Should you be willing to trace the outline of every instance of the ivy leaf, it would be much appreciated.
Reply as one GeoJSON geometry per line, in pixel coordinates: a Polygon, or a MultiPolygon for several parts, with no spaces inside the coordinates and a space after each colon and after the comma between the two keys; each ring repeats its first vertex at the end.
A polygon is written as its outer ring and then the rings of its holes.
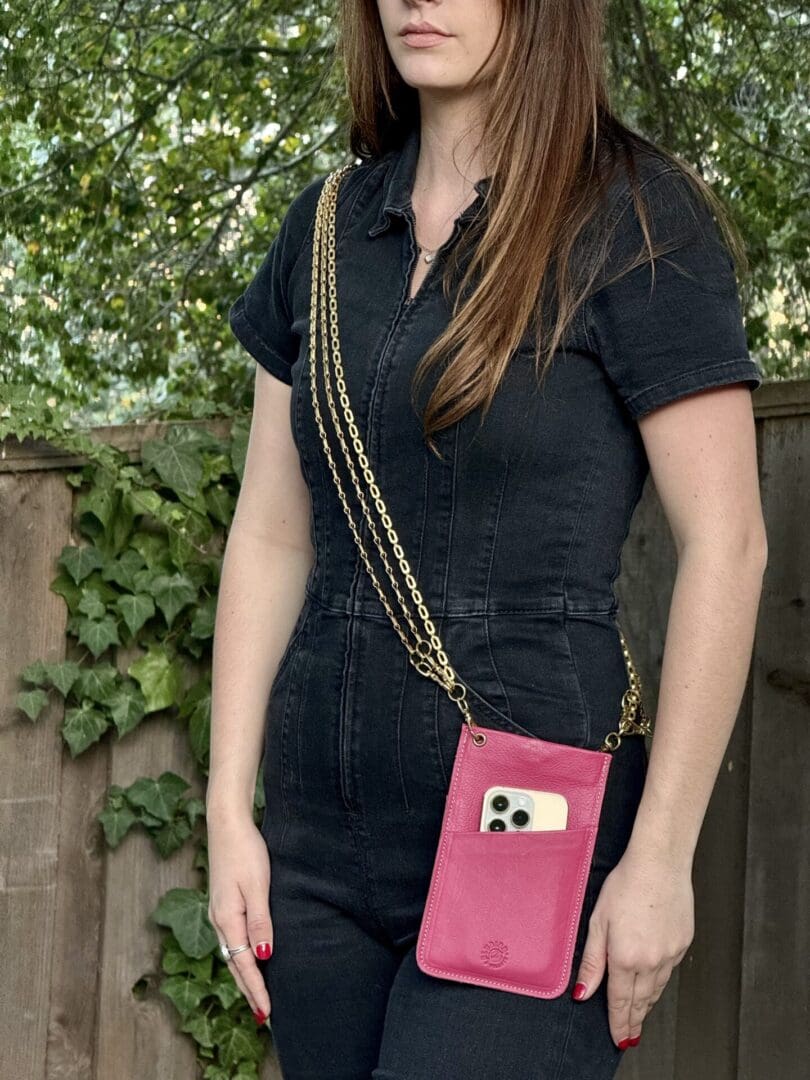
{"type": "Polygon", "coordinates": [[[196,609],[190,627],[190,632],[193,637],[201,639],[208,639],[214,636],[217,597],[211,594],[203,599],[196,609]]]}
{"type": "Polygon", "coordinates": [[[189,715],[189,740],[190,748],[197,762],[203,765],[207,764],[210,751],[210,724],[211,694],[209,689],[206,695],[196,701],[189,715]]]}
{"type": "Polygon", "coordinates": [[[100,599],[105,605],[109,605],[115,602],[119,594],[118,591],[108,584],[104,579],[100,571],[94,570],[88,578],[83,582],[83,593],[91,589],[97,593],[100,599]]]}
{"type": "Polygon", "coordinates": [[[258,1070],[257,1066],[254,1062],[242,1061],[238,1064],[236,1072],[233,1075],[233,1080],[258,1080],[258,1070]]]}
{"type": "Polygon", "coordinates": [[[162,858],[166,859],[175,851],[179,849],[193,832],[186,816],[180,816],[167,823],[153,834],[153,840],[162,858]]]}
{"type": "Polygon", "coordinates": [[[162,828],[163,824],[161,820],[142,808],[138,808],[138,821],[151,833],[158,829],[162,828]]]}
{"type": "Polygon", "coordinates": [[[211,553],[203,556],[198,554],[194,562],[185,567],[184,572],[188,578],[194,582],[198,589],[217,589],[219,582],[222,557],[211,553]]]}
{"type": "Polygon", "coordinates": [[[116,605],[122,616],[133,638],[146,622],[155,612],[155,603],[151,596],[142,593],[126,594],[118,598],[116,605]]]}
{"type": "Polygon", "coordinates": [[[213,1048],[215,1044],[213,1034],[213,1028],[211,1020],[207,1013],[200,1012],[192,1016],[181,1025],[181,1031],[190,1034],[197,1044],[204,1047],[213,1048]]]}
{"type": "Polygon", "coordinates": [[[78,610],[92,619],[101,619],[105,615],[106,609],[97,590],[87,588],[84,592],[78,606],[78,610]]]}
{"type": "Polygon", "coordinates": [[[172,820],[181,797],[190,786],[188,782],[176,774],[166,770],[158,779],[143,777],[135,781],[126,791],[127,798],[133,806],[141,807],[164,823],[172,820]]]}
{"type": "Polygon", "coordinates": [[[200,489],[193,497],[181,492],[177,494],[181,504],[189,510],[195,512],[200,517],[207,521],[207,504],[204,495],[200,489]]]}
{"type": "Polygon", "coordinates": [[[83,594],[81,589],[72,579],[67,573],[61,573],[50,583],[50,590],[64,599],[69,611],[74,614],[78,609],[78,605],[83,594]]]}
{"type": "Polygon", "coordinates": [[[169,927],[173,932],[183,953],[193,958],[201,958],[208,955],[216,948],[218,941],[207,915],[208,898],[206,894],[196,890],[183,888],[173,888],[164,894],[151,916],[152,920],[158,925],[169,927]]]}
{"type": "Polygon", "coordinates": [[[200,451],[208,450],[215,451],[221,449],[221,440],[203,426],[186,423],[175,423],[170,426],[166,434],[166,441],[173,445],[188,445],[200,451]]]}
{"type": "Polygon", "coordinates": [[[118,734],[119,739],[139,725],[146,714],[146,703],[143,695],[138,687],[130,680],[125,680],[118,687],[115,694],[111,696],[109,703],[110,712],[118,734]]]}
{"type": "Polygon", "coordinates": [[[198,1008],[208,988],[186,975],[177,975],[164,978],[160,984],[160,992],[170,999],[184,1019],[188,1019],[198,1008]]]}
{"type": "Polygon", "coordinates": [[[73,688],[75,696],[80,699],[89,699],[98,704],[109,704],[113,698],[119,677],[118,671],[112,664],[104,663],[81,668],[79,672],[73,688]]]}
{"type": "Polygon", "coordinates": [[[35,686],[42,686],[46,684],[48,680],[47,671],[47,666],[42,660],[37,660],[27,665],[21,672],[20,677],[26,682],[35,686]]]}
{"type": "Polygon", "coordinates": [[[236,418],[233,422],[231,428],[231,439],[230,452],[231,460],[234,470],[241,486],[243,478],[248,443],[249,429],[249,421],[244,418],[236,418]]]}
{"type": "Polygon", "coordinates": [[[112,552],[117,553],[126,547],[131,534],[135,518],[129,503],[122,494],[116,492],[116,508],[111,527],[106,534],[105,554],[112,552]]]}
{"type": "Polygon", "coordinates": [[[178,494],[183,493],[193,498],[200,489],[203,473],[202,461],[199,450],[190,445],[173,444],[161,439],[145,440],[142,446],[142,459],[145,466],[154,470],[166,486],[170,488],[178,494]]]}
{"type": "Polygon", "coordinates": [[[182,805],[182,810],[186,815],[189,823],[192,828],[198,818],[205,816],[206,812],[205,802],[198,797],[189,797],[182,805]]]}
{"type": "Polygon", "coordinates": [[[227,527],[232,520],[235,503],[233,495],[222,484],[216,483],[205,491],[205,497],[209,515],[215,520],[227,527]]]}
{"type": "Polygon", "coordinates": [[[110,489],[97,485],[88,492],[84,493],[76,500],[76,513],[80,518],[87,514],[93,515],[101,525],[104,531],[107,531],[116,509],[115,504],[114,492],[110,489]]]}
{"type": "Polygon", "coordinates": [[[126,493],[125,500],[128,504],[133,515],[137,516],[145,514],[156,516],[166,501],[157,491],[147,488],[140,488],[126,493]]]}
{"type": "Polygon", "coordinates": [[[63,697],[67,697],[79,676],[81,670],[78,664],[72,661],[62,661],[64,662],[45,665],[48,682],[56,688],[63,697]]]}
{"type": "Polygon", "coordinates": [[[249,1030],[244,1026],[235,1024],[232,1017],[220,1014],[213,1021],[215,1037],[219,1050],[219,1059],[226,1068],[233,1069],[244,1062],[252,1060],[258,1062],[262,1061],[264,1054],[264,1048],[257,1031],[249,1030]]]}
{"type": "Polygon", "coordinates": [[[116,622],[112,616],[107,616],[102,619],[81,619],[77,620],[78,630],[78,639],[82,644],[86,645],[96,658],[112,645],[120,643],[116,622]]]}
{"type": "Polygon", "coordinates": [[[217,998],[225,1010],[230,1009],[235,1002],[240,998],[241,993],[228,967],[223,965],[218,968],[217,973],[213,981],[213,993],[217,998]]]}
{"type": "Polygon", "coordinates": [[[49,700],[45,690],[38,688],[33,690],[19,692],[16,697],[16,706],[25,713],[31,721],[36,721],[49,700]]]}
{"type": "Polygon", "coordinates": [[[231,1080],[231,1074],[229,1070],[227,1070],[216,1064],[213,1064],[206,1067],[204,1074],[204,1080],[231,1080]]]}
{"type": "Polygon", "coordinates": [[[164,538],[153,533],[140,531],[135,533],[130,541],[130,545],[142,558],[147,567],[154,569],[158,567],[169,568],[170,564],[169,556],[166,542],[164,538]]]}
{"type": "Polygon", "coordinates": [[[161,965],[163,971],[167,974],[187,974],[191,975],[201,982],[210,983],[213,972],[213,958],[211,954],[199,959],[190,958],[182,950],[172,934],[167,934],[165,939],[161,965]]]}
{"type": "Polygon", "coordinates": [[[149,648],[146,654],[131,664],[127,673],[138,682],[145,699],[147,713],[158,711],[174,704],[179,696],[182,684],[182,672],[177,661],[171,659],[165,647],[160,644],[149,648]]]}
{"type": "Polygon", "coordinates": [[[213,528],[207,515],[205,501],[202,502],[202,513],[176,506],[171,516],[171,526],[169,530],[169,548],[174,564],[182,568],[194,559],[209,541],[213,534],[213,528]]]}
{"type": "Polygon", "coordinates": [[[102,576],[105,581],[112,581],[123,589],[131,592],[134,591],[134,574],[145,567],[145,563],[141,555],[132,548],[127,548],[119,557],[106,560],[102,572],[102,576]]]}
{"type": "Polygon", "coordinates": [[[123,789],[117,785],[112,785],[108,790],[106,807],[96,816],[102,825],[107,843],[110,848],[116,848],[131,828],[137,822],[137,818],[130,807],[123,789]]]}
{"type": "Polygon", "coordinates": [[[109,725],[107,718],[103,713],[95,708],[92,702],[84,701],[79,707],[66,710],[61,732],[68,745],[73,758],[84,751],[92,744],[98,741],[109,725]]]}
{"type": "Polygon", "coordinates": [[[207,454],[203,459],[205,485],[217,483],[224,476],[228,477],[231,473],[232,469],[226,443],[222,440],[218,440],[218,449],[216,453],[207,454]]]}
{"type": "Polygon", "coordinates": [[[96,547],[87,545],[79,547],[66,544],[63,548],[57,561],[67,572],[75,583],[79,584],[95,570],[101,568],[104,562],[102,554],[96,547]]]}
{"type": "Polygon", "coordinates": [[[170,576],[165,574],[159,575],[152,580],[149,590],[163,614],[170,629],[177,614],[188,604],[194,601],[197,596],[197,589],[189,578],[180,572],[170,576]]]}

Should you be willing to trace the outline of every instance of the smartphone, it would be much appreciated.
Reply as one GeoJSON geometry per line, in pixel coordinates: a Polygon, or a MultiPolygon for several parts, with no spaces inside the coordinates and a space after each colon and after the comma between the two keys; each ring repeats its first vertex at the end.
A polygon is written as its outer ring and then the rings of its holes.
{"type": "Polygon", "coordinates": [[[481,831],[529,831],[563,829],[567,827],[568,805],[566,798],[561,793],[497,786],[488,788],[484,795],[480,826],[481,831]]]}

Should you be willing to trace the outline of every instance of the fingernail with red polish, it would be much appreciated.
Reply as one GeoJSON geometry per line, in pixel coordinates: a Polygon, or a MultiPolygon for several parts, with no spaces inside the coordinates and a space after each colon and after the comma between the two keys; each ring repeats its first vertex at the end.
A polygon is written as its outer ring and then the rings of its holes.
{"type": "Polygon", "coordinates": [[[270,958],[272,951],[271,946],[269,942],[259,942],[256,947],[256,955],[258,959],[265,960],[270,958]]]}
{"type": "Polygon", "coordinates": [[[253,1014],[257,1024],[261,1024],[265,1022],[267,1018],[268,1014],[266,1014],[260,1010],[254,1010],[253,1014]]]}
{"type": "Polygon", "coordinates": [[[641,1038],[641,1034],[630,1038],[629,1043],[630,1046],[637,1046],[641,1038]]]}
{"type": "Polygon", "coordinates": [[[618,1047],[620,1050],[624,1050],[631,1045],[631,1041],[629,1037],[627,1037],[618,1042],[618,1047]]]}
{"type": "Polygon", "coordinates": [[[582,982],[577,982],[573,990],[572,996],[576,1000],[580,1000],[584,995],[587,991],[587,985],[582,982]]]}

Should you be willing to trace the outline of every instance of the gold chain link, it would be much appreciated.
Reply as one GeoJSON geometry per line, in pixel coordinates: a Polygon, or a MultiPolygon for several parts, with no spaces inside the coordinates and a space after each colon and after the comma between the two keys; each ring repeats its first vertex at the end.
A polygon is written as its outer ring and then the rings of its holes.
{"type": "MultiPolygon", "coordinates": [[[[461,682],[449,661],[409,565],[374,477],[348,398],[339,340],[336,283],[336,250],[335,227],[337,195],[342,177],[356,165],[347,164],[329,174],[324,183],[316,208],[312,263],[309,365],[314,412],[322,444],[341,504],[361,557],[393,627],[405,646],[411,663],[423,675],[436,681],[458,706],[477,746],[487,740],[473,718],[466,697],[466,686],[461,682]],[[329,445],[317,394],[317,332],[320,331],[324,388],[332,422],[355,491],[370,533],[413,639],[403,628],[381,586],[358,530],[329,445]],[[332,387],[332,367],[346,427],[361,473],[424,629],[424,636],[420,631],[395,575],[369,506],[341,424],[332,387]],[[331,343],[332,361],[330,366],[327,343],[331,343]]],[[[652,734],[651,723],[641,703],[641,680],[633,664],[625,638],[618,628],[630,684],[623,696],[618,730],[609,734],[600,748],[603,752],[617,749],[624,734],[652,734]]]]}

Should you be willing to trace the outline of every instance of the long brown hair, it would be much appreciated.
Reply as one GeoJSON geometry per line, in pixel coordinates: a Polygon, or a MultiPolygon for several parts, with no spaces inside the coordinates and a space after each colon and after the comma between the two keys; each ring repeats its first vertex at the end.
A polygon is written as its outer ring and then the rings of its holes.
{"type": "MultiPolygon", "coordinates": [[[[453,304],[451,322],[418,363],[413,388],[442,357],[448,361],[423,411],[424,432],[435,451],[430,435],[454,423],[480,405],[485,415],[515,349],[531,326],[535,327],[537,376],[541,379],[580,304],[586,299],[608,257],[610,234],[603,229],[597,244],[589,233],[586,259],[572,257],[620,168],[626,169],[645,244],[635,259],[612,276],[610,280],[670,249],[654,249],[634,159],[635,151],[651,151],[678,170],[711,207],[738,266],[746,266],[743,245],[719,198],[691,165],[623,124],[610,110],[604,43],[605,0],[501,0],[503,17],[493,53],[501,50],[482,126],[487,142],[484,160],[494,162],[485,201],[489,214],[477,215],[466,235],[473,253],[456,292],[453,286],[460,258],[457,246],[442,279],[446,299],[453,304]],[[543,285],[553,277],[553,296],[543,285]]],[[[418,92],[401,79],[386,44],[375,0],[339,0],[337,62],[343,66],[348,98],[350,148],[360,159],[372,159],[400,146],[407,132],[419,123],[418,92]]]]}

